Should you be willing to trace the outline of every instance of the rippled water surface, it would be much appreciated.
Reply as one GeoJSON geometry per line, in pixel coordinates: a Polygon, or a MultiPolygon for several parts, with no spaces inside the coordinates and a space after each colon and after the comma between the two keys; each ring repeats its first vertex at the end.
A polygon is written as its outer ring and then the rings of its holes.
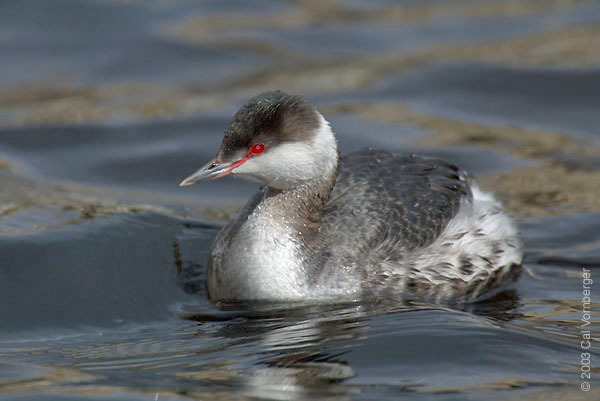
{"type": "Polygon", "coordinates": [[[260,1],[256,2],[71,0],[43,1],[1,1],[0,7],[0,400],[226,400],[233,399],[600,400],[600,316],[600,3],[592,1],[558,0],[518,1],[260,1]],[[213,304],[204,294],[204,265],[213,237],[257,186],[233,178],[180,190],[178,183],[212,156],[232,115],[247,97],[274,87],[304,94],[326,114],[338,135],[342,153],[370,146],[401,152],[428,153],[451,160],[473,172],[482,186],[495,192],[518,221],[526,246],[525,271],[519,283],[485,302],[452,307],[420,304],[401,305],[391,300],[334,305],[262,304],[213,304]],[[582,302],[586,284],[591,292],[590,324],[586,326],[582,302]],[[582,352],[590,353],[591,378],[582,377],[582,352]],[[582,349],[584,330],[591,332],[590,349],[582,349]],[[583,282],[584,267],[594,282],[583,282]]]}

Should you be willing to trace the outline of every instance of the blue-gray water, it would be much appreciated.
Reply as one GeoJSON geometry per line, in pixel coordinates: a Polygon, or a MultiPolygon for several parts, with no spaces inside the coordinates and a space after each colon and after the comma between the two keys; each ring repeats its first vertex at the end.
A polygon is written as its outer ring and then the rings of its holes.
{"type": "Polygon", "coordinates": [[[360,1],[337,2],[289,1],[179,1],[0,1],[0,400],[227,400],[232,399],[481,400],[592,400],[600,398],[599,306],[600,298],[600,3],[591,1],[360,1]],[[483,303],[453,307],[397,304],[390,300],[340,305],[291,305],[215,304],[205,300],[203,268],[213,236],[257,187],[231,178],[182,190],[177,184],[213,155],[230,118],[244,100],[260,91],[277,88],[306,95],[327,115],[339,137],[342,153],[368,146],[402,152],[427,153],[453,160],[476,175],[482,186],[495,192],[517,220],[526,244],[525,273],[514,287],[483,303]],[[583,267],[591,274],[591,324],[582,327],[583,267]],[[591,349],[582,349],[583,330],[591,330],[591,349]],[[580,374],[588,369],[581,352],[591,354],[590,380],[580,374]]]}

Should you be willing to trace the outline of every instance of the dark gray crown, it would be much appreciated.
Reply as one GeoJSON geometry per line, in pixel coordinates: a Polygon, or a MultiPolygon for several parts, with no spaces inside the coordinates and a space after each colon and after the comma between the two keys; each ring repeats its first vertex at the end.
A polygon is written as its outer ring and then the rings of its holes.
{"type": "Polygon", "coordinates": [[[279,91],[270,91],[258,95],[247,101],[235,115],[225,134],[219,154],[224,160],[234,156],[241,150],[246,150],[255,143],[263,143],[268,148],[283,142],[308,140],[313,136],[320,123],[319,115],[315,108],[309,102],[297,95],[292,95],[279,91]]]}

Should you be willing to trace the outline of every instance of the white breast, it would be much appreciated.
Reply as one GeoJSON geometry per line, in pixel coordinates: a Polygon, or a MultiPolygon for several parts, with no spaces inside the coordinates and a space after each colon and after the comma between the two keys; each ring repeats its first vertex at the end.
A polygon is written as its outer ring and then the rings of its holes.
{"type": "Polygon", "coordinates": [[[232,240],[227,250],[213,249],[213,253],[222,252],[218,266],[219,288],[211,289],[211,293],[222,299],[281,299],[296,300],[304,298],[307,294],[307,285],[305,272],[299,261],[298,255],[299,245],[292,233],[292,228],[284,221],[277,221],[259,207],[251,214],[232,240]]]}

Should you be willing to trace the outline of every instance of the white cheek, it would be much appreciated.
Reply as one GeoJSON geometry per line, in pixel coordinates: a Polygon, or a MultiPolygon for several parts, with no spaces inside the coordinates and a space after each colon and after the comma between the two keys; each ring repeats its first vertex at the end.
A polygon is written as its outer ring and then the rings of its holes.
{"type": "Polygon", "coordinates": [[[257,178],[270,186],[283,188],[301,183],[313,175],[316,168],[314,161],[311,155],[311,147],[303,144],[295,143],[282,144],[260,155],[254,156],[241,166],[234,170],[234,174],[238,174],[257,178]]]}
{"type": "Polygon", "coordinates": [[[253,157],[232,172],[259,181],[275,188],[284,189],[321,179],[334,170],[337,162],[337,143],[328,123],[322,117],[321,126],[309,142],[293,142],[283,143],[260,154],[253,157]]]}

